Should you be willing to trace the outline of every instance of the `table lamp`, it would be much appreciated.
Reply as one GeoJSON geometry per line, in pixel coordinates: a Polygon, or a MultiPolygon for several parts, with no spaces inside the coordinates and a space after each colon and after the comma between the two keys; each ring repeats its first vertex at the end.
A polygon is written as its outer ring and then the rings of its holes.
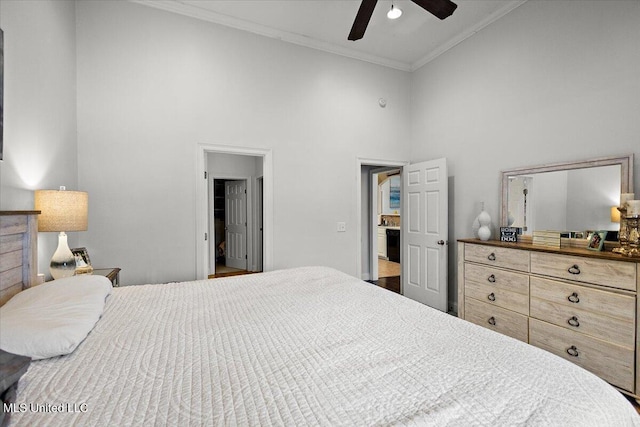
{"type": "Polygon", "coordinates": [[[620,212],[618,208],[618,206],[612,206],[610,209],[610,219],[612,223],[620,223],[620,212]]]}
{"type": "Polygon", "coordinates": [[[75,258],[68,245],[66,231],[86,231],[88,224],[88,193],[76,191],[66,191],[62,185],[59,190],[35,190],[35,209],[41,211],[38,220],[38,231],[49,232],[59,232],[58,246],[51,260],[50,267],[51,276],[55,279],[75,275],[76,263],[75,258]]]}

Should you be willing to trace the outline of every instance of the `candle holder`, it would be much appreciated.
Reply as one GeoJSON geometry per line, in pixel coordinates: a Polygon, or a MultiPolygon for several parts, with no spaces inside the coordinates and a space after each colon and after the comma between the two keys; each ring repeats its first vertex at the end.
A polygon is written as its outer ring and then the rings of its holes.
{"type": "Polygon", "coordinates": [[[627,222],[627,213],[626,204],[621,207],[616,207],[620,213],[620,229],[618,235],[618,239],[620,246],[617,248],[615,248],[611,251],[624,255],[628,255],[629,251],[629,232],[627,222]]]}
{"type": "Polygon", "coordinates": [[[640,257],[640,231],[639,227],[640,221],[640,215],[627,216],[627,222],[628,238],[629,246],[628,253],[625,255],[632,257],[640,257]]]}

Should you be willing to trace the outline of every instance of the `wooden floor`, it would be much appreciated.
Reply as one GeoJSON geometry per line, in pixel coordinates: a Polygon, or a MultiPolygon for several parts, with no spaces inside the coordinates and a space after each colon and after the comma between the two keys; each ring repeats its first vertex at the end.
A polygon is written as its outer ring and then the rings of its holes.
{"type": "Polygon", "coordinates": [[[368,282],[378,286],[396,293],[400,294],[401,290],[400,285],[400,276],[393,277],[386,277],[380,278],[375,281],[368,281],[368,282]]]}
{"type": "Polygon", "coordinates": [[[368,282],[396,293],[400,294],[401,290],[400,273],[401,275],[401,265],[402,264],[382,259],[378,259],[378,280],[368,282]]]}
{"type": "Polygon", "coordinates": [[[228,267],[223,264],[216,263],[215,270],[215,274],[211,274],[207,277],[210,279],[215,278],[232,276],[250,274],[255,273],[250,271],[229,267],[228,267]]]}
{"type": "Polygon", "coordinates": [[[378,278],[400,276],[401,268],[401,264],[396,262],[389,261],[382,259],[378,259],[378,278]]]}

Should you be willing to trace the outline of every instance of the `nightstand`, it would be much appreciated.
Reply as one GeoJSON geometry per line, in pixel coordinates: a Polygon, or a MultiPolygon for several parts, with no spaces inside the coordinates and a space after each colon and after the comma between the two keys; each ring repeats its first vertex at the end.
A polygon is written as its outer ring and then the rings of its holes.
{"type": "Polygon", "coordinates": [[[9,404],[15,402],[18,382],[21,377],[28,369],[31,360],[29,357],[17,355],[0,350],[0,403],[2,406],[0,414],[0,426],[8,425],[10,416],[10,412],[5,412],[5,404],[9,404]]]}
{"type": "Polygon", "coordinates": [[[107,277],[112,283],[113,287],[119,287],[120,283],[119,276],[120,268],[104,268],[100,269],[94,269],[92,274],[97,275],[101,275],[107,277]]]}

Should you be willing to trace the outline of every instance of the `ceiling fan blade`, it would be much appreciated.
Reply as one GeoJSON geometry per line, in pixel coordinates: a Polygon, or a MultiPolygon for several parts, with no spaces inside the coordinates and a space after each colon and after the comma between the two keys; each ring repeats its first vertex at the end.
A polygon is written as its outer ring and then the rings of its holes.
{"type": "Polygon", "coordinates": [[[361,39],[363,37],[376,5],[378,0],[363,0],[361,3],[349,35],[347,39],[353,41],[361,39]]]}
{"type": "Polygon", "coordinates": [[[411,1],[420,6],[435,16],[442,20],[453,14],[458,5],[449,0],[413,0],[411,1]]]}

